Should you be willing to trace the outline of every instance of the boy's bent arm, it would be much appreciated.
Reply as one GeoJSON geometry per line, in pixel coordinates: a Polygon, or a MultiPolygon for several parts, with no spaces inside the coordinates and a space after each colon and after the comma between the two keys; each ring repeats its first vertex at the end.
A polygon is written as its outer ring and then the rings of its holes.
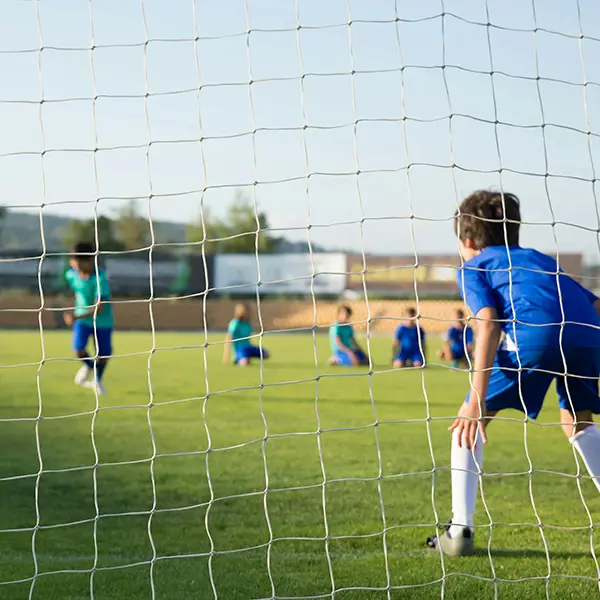
{"type": "Polygon", "coordinates": [[[73,315],[72,313],[70,319],[73,321],[84,319],[98,315],[103,311],[104,307],[104,302],[102,301],[96,305],[92,307],[86,312],[79,315],[73,315]]]}
{"type": "Polygon", "coordinates": [[[228,364],[230,361],[230,351],[232,338],[232,334],[228,333],[226,337],[224,348],[223,361],[224,364],[228,364]]]}
{"type": "Polygon", "coordinates": [[[500,326],[497,320],[497,311],[489,306],[480,310],[477,317],[479,323],[478,332],[478,343],[475,350],[474,363],[474,372],[471,383],[472,387],[470,398],[470,402],[476,402],[483,409],[482,416],[484,415],[485,407],[485,399],[487,395],[488,386],[491,375],[491,371],[497,351],[501,333],[500,326]]]}
{"type": "Polygon", "coordinates": [[[476,315],[478,322],[478,342],[475,348],[475,354],[473,362],[474,371],[471,382],[471,390],[468,403],[462,406],[456,419],[449,429],[458,433],[458,440],[459,446],[465,445],[469,449],[474,447],[479,427],[481,432],[481,440],[484,444],[487,440],[485,433],[486,421],[477,421],[486,415],[485,401],[492,369],[501,333],[500,326],[497,320],[497,313],[495,309],[490,307],[484,307],[476,315]]]}

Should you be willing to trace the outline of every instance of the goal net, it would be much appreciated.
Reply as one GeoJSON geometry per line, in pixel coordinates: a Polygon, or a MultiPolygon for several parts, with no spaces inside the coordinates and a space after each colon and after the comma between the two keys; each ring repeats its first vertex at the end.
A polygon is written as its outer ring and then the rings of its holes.
{"type": "Polygon", "coordinates": [[[498,419],[480,476],[475,556],[460,561],[429,550],[424,541],[451,516],[449,427],[469,386],[469,364],[451,365],[438,356],[444,334],[462,307],[455,278],[460,259],[452,220],[460,200],[477,188],[510,191],[522,198],[523,243],[557,257],[560,266],[590,290],[597,289],[600,240],[598,189],[600,101],[600,6],[595,0],[419,0],[4,0],[0,6],[0,390],[0,597],[9,599],[376,598],[566,598],[597,594],[600,572],[594,536],[600,501],[586,470],[563,437],[553,397],[535,422],[512,410],[498,419]],[[112,296],[96,281],[92,304],[74,294],[64,276],[73,267],[71,249],[79,242],[92,243],[93,273],[106,272],[112,296]],[[365,365],[333,366],[327,332],[340,317],[338,303],[346,305],[365,358],[365,365]],[[426,364],[393,369],[392,334],[414,307],[426,364]],[[63,320],[82,304],[90,311],[88,388],[72,383],[84,355],[63,320]],[[99,343],[109,305],[115,316],[112,345],[105,373],[99,343]]]}

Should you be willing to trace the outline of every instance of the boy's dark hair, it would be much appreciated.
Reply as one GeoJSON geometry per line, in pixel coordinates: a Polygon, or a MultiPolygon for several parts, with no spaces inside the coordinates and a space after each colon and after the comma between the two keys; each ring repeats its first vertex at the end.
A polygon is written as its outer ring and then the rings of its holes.
{"type": "Polygon", "coordinates": [[[340,305],[338,308],[338,312],[341,311],[345,311],[347,317],[348,317],[352,316],[353,312],[350,306],[346,305],[340,305]]]}
{"type": "Polygon", "coordinates": [[[95,245],[88,242],[77,242],[73,247],[70,254],[72,258],[78,259],[89,260],[93,260],[94,256],[96,252],[95,245]]]}
{"type": "Polygon", "coordinates": [[[512,245],[519,245],[519,232],[521,219],[519,198],[514,194],[479,190],[466,197],[455,214],[455,232],[461,241],[471,240],[475,249],[480,250],[489,246],[512,245]]]}
{"type": "Polygon", "coordinates": [[[456,312],[456,316],[457,316],[459,320],[463,320],[465,318],[465,314],[463,310],[461,309],[457,309],[456,312]]]}
{"type": "Polygon", "coordinates": [[[414,307],[410,307],[406,309],[407,316],[408,314],[411,318],[415,318],[417,316],[417,312],[415,308],[414,307]]]}

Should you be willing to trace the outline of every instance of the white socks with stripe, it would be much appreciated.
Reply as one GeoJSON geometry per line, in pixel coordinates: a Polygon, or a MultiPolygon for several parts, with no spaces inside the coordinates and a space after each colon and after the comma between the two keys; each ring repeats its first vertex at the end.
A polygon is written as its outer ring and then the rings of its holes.
{"type": "MultiPolygon", "coordinates": [[[[449,532],[450,536],[460,535],[465,526],[473,528],[479,481],[479,473],[482,469],[483,463],[483,446],[478,437],[478,442],[474,451],[468,449],[463,445],[462,449],[458,445],[458,434],[453,431],[451,447],[452,520],[452,524],[449,532]]],[[[600,452],[598,458],[598,465],[600,468],[600,452]]],[[[600,440],[600,430],[598,434],[600,440]]]]}
{"type": "Polygon", "coordinates": [[[581,457],[589,474],[592,478],[599,491],[600,491],[600,431],[596,425],[591,425],[572,436],[569,440],[581,457]]]}

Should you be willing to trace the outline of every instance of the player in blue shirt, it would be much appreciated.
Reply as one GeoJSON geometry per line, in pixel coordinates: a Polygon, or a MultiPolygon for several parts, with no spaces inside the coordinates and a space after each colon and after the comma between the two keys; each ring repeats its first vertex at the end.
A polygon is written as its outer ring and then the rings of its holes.
{"type": "Polygon", "coordinates": [[[100,394],[107,393],[102,380],[108,360],[112,353],[112,341],[113,315],[109,282],[103,270],[96,267],[94,245],[80,241],[74,248],[69,259],[70,268],[65,274],[65,279],[75,295],[75,308],[73,312],[65,312],[64,319],[67,326],[72,326],[73,336],[73,348],[78,358],[82,360],[83,364],[75,376],[75,383],[95,390],[100,394]],[[90,336],[94,341],[96,358],[92,359],[86,350],[90,336]],[[93,374],[93,381],[88,381],[93,374]]]}
{"type": "Polygon", "coordinates": [[[329,330],[330,343],[333,354],[329,361],[330,365],[345,366],[368,365],[369,361],[367,356],[360,347],[355,338],[354,331],[350,321],[352,314],[352,309],[348,306],[344,305],[339,307],[337,320],[329,330]]]}
{"type": "Polygon", "coordinates": [[[556,260],[539,252],[519,246],[520,208],[517,196],[479,190],[463,201],[456,216],[455,227],[464,264],[457,274],[461,294],[477,321],[477,342],[474,355],[474,370],[469,393],[450,429],[453,433],[451,454],[452,520],[444,532],[428,539],[428,545],[451,555],[465,555],[473,553],[473,523],[487,427],[491,418],[501,410],[509,408],[523,410],[531,420],[537,417],[549,387],[555,381],[563,431],[581,457],[596,486],[600,491],[600,431],[593,422],[593,414],[599,414],[598,378],[600,373],[600,300],[564,273],[559,272],[556,260]]]}
{"type": "Polygon", "coordinates": [[[456,322],[448,329],[443,347],[437,354],[442,360],[450,362],[453,368],[457,368],[462,364],[468,367],[469,361],[472,357],[473,343],[473,331],[471,327],[465,325],[465,312],[459,308],[456,312],[456,322]]]}
{"type": "Polygon", "coordinates": [[[252,358],[261,358],[265,360],[269,358],[270,354],[266,349],[252,345],[250,338],[252,335],[252,326],[249,320],[247,304],[239,303],[234,307],[234,317],[230,322],[227,329],[227,335],[224,349],[223,364],[230,364],[231,345],[233,346],[234,354],[234,364],[243,367],[250,364],[252,358]]]}
{"type": "Polygon", "coordinates": [[[425,332],[422,328],[417,326],[417,311],[412,307],[407,309],[406,314],[406,322],[397,327],[394,335],[393,350],[393,364],[394,368],[401,368],[408,365],[415,367],[420,367],[424,364],[426,352],[425,341],[425,332]]]}

